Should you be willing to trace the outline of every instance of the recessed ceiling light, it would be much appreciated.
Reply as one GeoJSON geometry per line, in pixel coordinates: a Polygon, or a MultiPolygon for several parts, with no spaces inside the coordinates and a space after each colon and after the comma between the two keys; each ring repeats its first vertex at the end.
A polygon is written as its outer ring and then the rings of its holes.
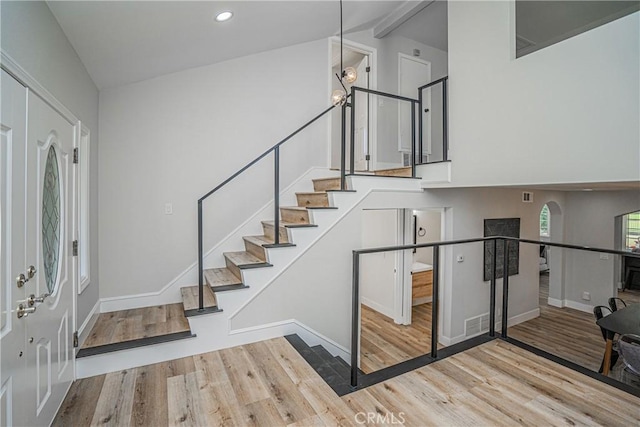
{"type": "Polygon", "coordinates": [[[231,11],[225,11],[216,15],[215,20],[218,22],[223,22],[228,20],[232,18],[233,14],[231,11]]]}
{"type": "Polygon", "coordinates": [[[585,188],[581,190],[584,191],[589,192],[594,190],[591,188],[585,188]]]}

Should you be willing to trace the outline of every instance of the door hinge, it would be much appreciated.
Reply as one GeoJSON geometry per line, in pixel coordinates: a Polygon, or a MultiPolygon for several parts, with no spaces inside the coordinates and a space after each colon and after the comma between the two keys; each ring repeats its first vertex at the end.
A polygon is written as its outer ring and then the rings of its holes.
{"type": "Polygon", "coordinates": [[[371,71],[371,67],[369,66],[367,66],[365,70],[367,73],[371,71]]]}
{"type": "Polygon", "coordinates": [[[366,156],[365,154],[365,159],[366,161],[370,161],[371,159],[369,154],[367,154],[366,156]]]}
{"type": "Polygon", "coordinates": [[[78,240],[74,240],[72,244],[72,256],[78,256],[78,240]]]}
{"type": "Polygon", "coordinates": [[[73,162],[74,164],[78,164],[79,162],[79,151],[77,147],[73,149],[73,162]]]}
{"type": "Polygon", "coordinates": [[[75,331],[73,334],[73,347],[76,348],[79,346],[78,331],[75,331]]]}

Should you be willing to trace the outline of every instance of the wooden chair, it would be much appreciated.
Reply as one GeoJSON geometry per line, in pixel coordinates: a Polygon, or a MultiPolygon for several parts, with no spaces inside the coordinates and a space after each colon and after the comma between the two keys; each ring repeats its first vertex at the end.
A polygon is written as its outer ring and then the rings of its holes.
{"type": "Polygon", "coordinates": [[[612,312],[616,311],[620,308],[622,308],[627,306],[625,301],[620,298],[615,297],[611,297],[608,301],[609,306],[612,312]]]}
{"type": "MultiPolygon", "coordinates": [[[[594,307],[593,311],[596,321],[604,317],[604,316],[612,313],[612,310],[608,307],[603,305],[594,307]]],[[[619,357],[619,356],[615,342],[614,347],[612,351],[611,357],[610,370],[615,365],[619,357]]],[[[607,332],[604,328],[600,328],[603,338],[606,343],[607,336],[607,332]]],[[[604,364],[604,356],[598,372],[601,373],[603,372],[604,364]]]]}

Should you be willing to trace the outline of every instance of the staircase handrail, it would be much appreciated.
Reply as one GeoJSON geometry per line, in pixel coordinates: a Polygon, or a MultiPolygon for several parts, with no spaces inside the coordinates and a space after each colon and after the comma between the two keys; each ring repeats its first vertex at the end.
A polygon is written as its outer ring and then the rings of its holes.
{"type": "Polygon", "coordinates": [[[279,207],[279,148],[290,139],[325,115],[337,106],[333,105],[327,108],[277,143],[250,162],[221,183],[198,199],[197,204],[198,226],[198,311],[202,312],[204,309],[204,265],[203,242],[203,219],[202,202],[217,191],[233,180],[238,176],[272,152],[274,153],[274,245],[279,245],[280,241],[279,224],[280,224],[279,207]]]}

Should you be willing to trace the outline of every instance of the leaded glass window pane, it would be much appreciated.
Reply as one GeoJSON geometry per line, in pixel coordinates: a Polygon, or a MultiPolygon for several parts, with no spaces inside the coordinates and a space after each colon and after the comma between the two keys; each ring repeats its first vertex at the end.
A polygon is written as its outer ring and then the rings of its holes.
{"type": "Polygon", "coordinates": [[[60,212],[60,189],[61,189],[57,157],[55,148],[51,146],[48,151],[45,168],[42,201],[42,241],[43,255],[46,285],[49,293],[53,293],[55,289],[59,262],[61,217],[60,212]]]}

